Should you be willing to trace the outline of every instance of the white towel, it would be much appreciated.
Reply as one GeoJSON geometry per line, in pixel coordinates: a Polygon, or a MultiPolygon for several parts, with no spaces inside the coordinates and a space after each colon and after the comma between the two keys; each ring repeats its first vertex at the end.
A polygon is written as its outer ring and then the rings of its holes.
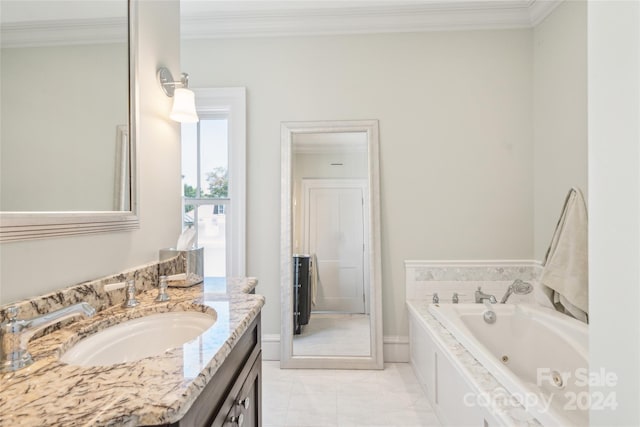
{"type": "Polygon", "coordinates": [[[568,194],[561,215],[545,258],[543,271],[540,280],[542,291],[557,310],[569,314],[582,321],[588,322],[588,272],[587,213],[585,201],[580,190],[573,187],[568,194]]]}

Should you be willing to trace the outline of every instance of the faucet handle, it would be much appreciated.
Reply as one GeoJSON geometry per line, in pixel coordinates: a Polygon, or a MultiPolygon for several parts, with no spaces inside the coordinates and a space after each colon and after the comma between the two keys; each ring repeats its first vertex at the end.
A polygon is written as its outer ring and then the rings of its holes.
{"type": "Polygon", "coordinates": [[[139,301],[136,299],[135,294],[136,294],[135,281],[130,279],[127,283],[126,295],[126,299],[123,305],[126,308],[131,308],[136,306],[139,305],[139,301]]]}
{"type": "Polygon", "coordinates": [[[168,288],[167,280],[167,276],[163,275],[162,275],[159,282],[158,289],[158,294],[156,298],[155,299],[156,302],[165,302],[170,300],[170,298],[168,294],[167,293],[167,286],[168,288]]]}

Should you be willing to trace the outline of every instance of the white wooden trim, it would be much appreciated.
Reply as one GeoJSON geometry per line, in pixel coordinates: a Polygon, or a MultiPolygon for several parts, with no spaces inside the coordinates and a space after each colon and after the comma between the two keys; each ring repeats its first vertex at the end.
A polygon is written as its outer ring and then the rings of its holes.
{"type": "Polygon", "coordinates": [[[130,151],[128,125],[118,125],[116,128],[116,153],[115,176],[114,201],[114,209],[117,211],[128,210],[129,199],[127,200],[128,191],[127,190],[130,186],[129,162],[128,161],[130,151]]]}
{"type": "Polygon", "coordinates": [[[253,8],[243,5],[232,8],[224,6],[217,8],[213,1],[209,9],[199,10],[197,14],[188,14],[188,7],[184,8],[181,24],[182,39],[193,39],[286,36],[422,32],[429,31],[481,30],[529,28],[538,24],[564,0],[544,0],[516,1],[511,0],[487,1],[482,0],[454,2],[446,0],[419,2],[405,2],[395,1],[361,4],[335,2],[332,6],[287,7],[281,5],[268,8],[253,8]]]}
{"type": "Polygon", "coordinates": [[[280,361],[280,349],[281,345],[280,340],[280,334],[262,334],[262,359],[268,361],[280,361]]]}
{"type": "Polygon", "coordinates": [[[383,341],[384,345],[383,350],[385,363],[408,363],[410,360],[410,344],[408,336],[384,336],[383,341]]]}
{"type": "MultiPolygon", "coordinates": [[[[441,0],[421,3],[396,3],[360,5],[353,7],[340,6],[336,7],[309,8],[251,9],[246,7],[235,10],[214,9],[197,15],[183,15],[181,19],[181,39],[197,39],[247,37],[384,33],[525,28],[534,27],[544,20],[564,0],[498,1],[477,1],[455,2],[441,0]]],[[[0,39],[3,47],[24,47],[125,42],[121,29],[126,25],[124,18],[102,18],[96,19],[46,21],[23,23],[6,23],[2,25],[0,39]]]]}
{"type": "Polygon", "coordinates": [[[127,38],[123,30],[127,27],[127,17],[117,17],[115,18],[103,18],[64,20],[52,20],[21,23],[2,23],[0,37],[2,48],[20,48],[29,47],[81,45],[112,43],[125,43],[127,38]]]}
{"type": "MultiPolygon", "coordinates": [[[[408,363],[410,360],[410,342],[408,336],[383,336],[383,351],[385,363],[408,363]]],[[[262,334],[262,355],[263,360],[274,361],[281,361],[280,353],[281,347],[279,334],[262,334]]]]}
{"type": "Polygon", "coordinates": [[[564,0],[554,1],[537,0],[533,1],[529,7],[529,15],[530,23],[531,27],[535,27],[539,24],[557,8],[564,0]]]}
{"type": "Polygon", "coordinates": [[[281,324],[281,368],[335,368],[358,369],[383,369],[382,309],[382,289],[380,227],[379,133],[377,120],[355,121],[284,122],[281,126],[281,254],[280,261],[282,319],[281,324]],[[371,356],[347,357],[342,356],[328,357],[293,356],[293,328],[292,313],[293,303],[292,280],[292,148],[293,135],[297,133],[330,133],[332,132],[363,132],[367,133],[369,181],[369,230],[370,242],[368,254],[370,261],[370,326],[371,356]]]}

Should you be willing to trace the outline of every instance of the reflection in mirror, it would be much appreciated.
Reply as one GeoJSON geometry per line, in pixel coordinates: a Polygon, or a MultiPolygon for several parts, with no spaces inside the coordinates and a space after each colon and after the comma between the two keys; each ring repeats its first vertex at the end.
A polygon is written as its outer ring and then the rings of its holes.
{"type": "Polygon", "coordinates": [[[1,206],[3,211],[112,211],[125,206],[114,206],[116,182],[118,171],[117,159],[120,133],[117,128],[128,124],[129,90],[127,27],[127,1],[98,2],[66,1],[41,2],[9,1],[2,1],[3,42],[1,51],[2,99],[2,131],[1,206]],[[101,34],[64,37],[62,31],[72,33],[80,25],[90,25],[109,19],[119,31],[116,37],[104,39],[101,34]],[[41,31],[25,34],[27,29],[35,27],[41,31]]]}
{"type": "Polygon", "coordinates": [[[294,319],[293,355],[310,356],[370,356],[370,329],[367,266],[366,247],[368,243],[368,228],[366,224],[368,208],[367,155],[367,136],[365,132],[296,134],[293,138],[293,238],[294,288],[294,319]]]}
{"type": "Polygon", "coordinates": [[[136,46],[131,42],[135,40],[136,2],[124,0],[65,0],[31,1],[3,0],[0,5],[1,33],[1,130],[2,152],[0,168],[0,242],[68,235],[132,229],[138,227],[135,173],[135,151],[136,137],[135,114],[137,102],[135,95],[136,46]]]}
{"type": "Polygon", "coordinates": [[[378,197],[377,121],[335,122],[298,122],[283,123],[282,142],[282,299],[283,310],[281,367],[347,368],[380,369],[382,364],[378,197]]]}

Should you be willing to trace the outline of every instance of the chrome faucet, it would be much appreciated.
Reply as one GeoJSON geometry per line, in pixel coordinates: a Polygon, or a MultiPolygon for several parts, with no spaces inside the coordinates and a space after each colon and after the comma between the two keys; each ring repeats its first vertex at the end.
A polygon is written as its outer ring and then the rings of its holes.
{"type": "Polygon", "coordinates": [[[478,286],[478,287],[474,294],[475,298],[475,303],[482,303],[486,300],[487,300],[493,304],[497,303],[497,301],[496,296],[483,293],[480,286],[478,286]]]}
{"type": "Polygon", "coordinates": [[[89,303],[82,302],[31,319],[21,320],[16,319],[20,309],[14,306],[8,308],[6,312],[8,319],[7,321],[0,323],[0,372],[13,372],[30,365],[33,361],[32,357],[28,351],[28,342],[36,333],[47,327],[65,320],[80,316],[85,318],[95,316],[96,310],[89,303]]]}

